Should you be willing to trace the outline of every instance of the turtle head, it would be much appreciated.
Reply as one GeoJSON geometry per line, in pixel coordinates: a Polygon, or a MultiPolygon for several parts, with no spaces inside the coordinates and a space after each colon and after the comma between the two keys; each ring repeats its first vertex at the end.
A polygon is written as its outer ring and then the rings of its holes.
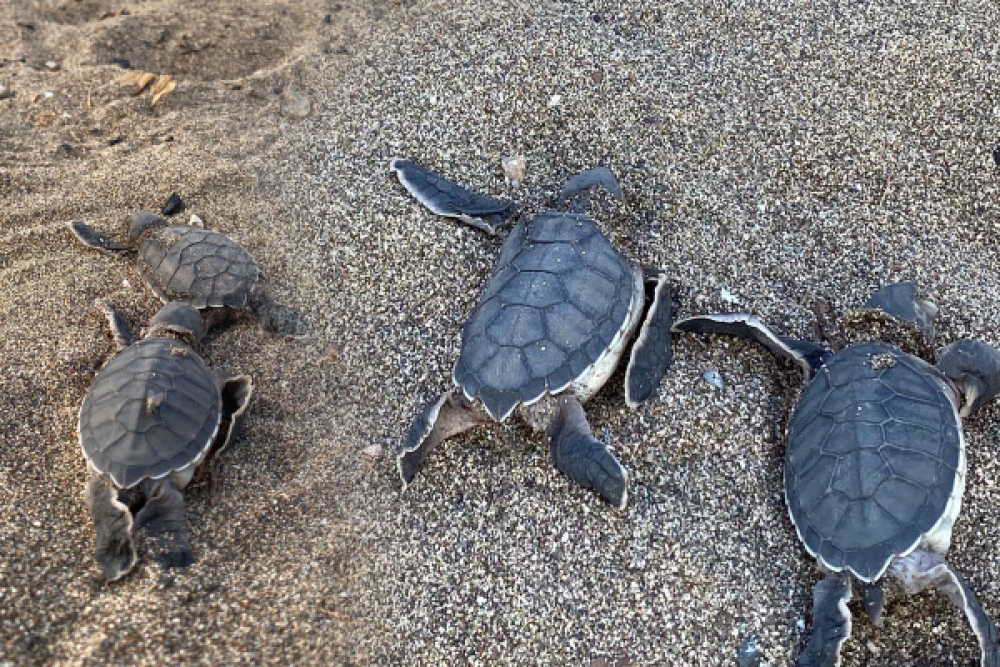
{"type": "Polygon", "coordinates": [[[965,398],[961,410],[961,416],[966,417],[973,414],[981,407],[994,398],[1000,389],[1000,351],[981,341],[970,339],[962,339],[947,346],[939,356],[937,366],[955,385],[965,398]]]}
{"type": "Polygon", "coordinates": [[[194,308],[188,304],[173,302],[165,305],[154,315],[144,335],[145,338],[160,337],[169,337],[188,338],[194,343],[198,343],[204,335],[204,327],[200,313],[194,308]]]}
{"type": "Polygon", "coordinates": [[[865,304],[864,308],[880,310],[895,318],[915,325],[930,342],[934,337],[935,320],[938,313],[938,307],[928,299],[918,296],[915,284],[907,281],[887,285],[874,292],[865,304]]]}
{"type": "Polygon", "coordinates": [[[146,211],[141,211],[129,216],[129,229],[128,233],[129,241],[135,243],[146,231],[168,224],[165,220],[157,214],[146,211]]]}
{"type": "Polygon", "coordinates": [[[600,166],[579,173],[568,180],[565,184],[555,203],[557,208],[577,213],[587,213],[590,207],[591,195],[591,190],[598,186],[602,187],[618,200],[623,201],[624,197],[618,180],[608,167],[600,166]]]}

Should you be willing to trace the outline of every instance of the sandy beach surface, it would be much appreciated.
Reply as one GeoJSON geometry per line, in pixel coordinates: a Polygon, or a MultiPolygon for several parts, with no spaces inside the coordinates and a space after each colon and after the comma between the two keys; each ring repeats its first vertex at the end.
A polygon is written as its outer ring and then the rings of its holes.
{"type": "MultiPolygon", "coordinates": [[[[675,364],[652,401],[634,411],[625,406],[621,371],[586,408],[591,424],[630,471],[630,505],[617,513],[553,469],[544,437],[514,420],[470,432],[438,448],[403,495],[393,457],[418,410],[448,385],[465,319],[491,269],[502,241],[427,212],[400,187],[387,167],[391,156],[411,157],[481,192],[511,197],[536,212],[570,175],[601,162],[622,180],[625,202],[601,198],[594,215],[615,246],[632,259],[667,271],[676,313],[749,309],[789,335],[812,336],[817,311],[845,312],[882,283],[911,279],[940,306],[939,343],[971,335],[1000,346],[1000,170],[992,152],[1000,140],[996,2],[685,2],[357,0],[249,1],[0,0],[0,664],[675,665],[735,665],[738,646],[751,639],[761,648],[760,665],[791,665],[805,638],[816,568],[797,540],[782,498],[783,431],[799,384],[796,372],[748,344],[683,336],[675,339],[675,364]],[[129,213],[158,208],[174,192],[186,206],[174,219],[186,224],[192,214],[248,247],[265,271],[262,290],[309,320],[309,335],[292,339],[264,333],[248,317],[212,334],[201,349],[208,364],[255,377],[257,390],[242,437],[222,455],[219,478],[185,491],[189,535],[198,561],[188,570],[163,571],[146,559],[123,581],[105,586],[93,561],[93,531],[82,497],[87,471],[75,436],[79,403],[114,346],[92,302],[110,298],[137,328],[159,308],[130,259],[109,257],[78,246],[63,223],[78,218],[121,240],[129,213]],[[152,105],[152,93],[114,80],[130,69],[174,76],[177,88],[152,105]],[[528,177],[518,188],[504,180],[501,159],[524,155],[528,177]],[[709,369],[722,375],[721,390],[701,379],[709,369]]],[[[881,629],[864,618],[858,603],[844,665],[978,665],[978,648],[965,620],[942,596],[892,597],[881,629]]],[[[968,484],[950,555],[994,618],[1000,617],[999,544],[1000,410],[993,407],[967,422],[968,484]]]]}

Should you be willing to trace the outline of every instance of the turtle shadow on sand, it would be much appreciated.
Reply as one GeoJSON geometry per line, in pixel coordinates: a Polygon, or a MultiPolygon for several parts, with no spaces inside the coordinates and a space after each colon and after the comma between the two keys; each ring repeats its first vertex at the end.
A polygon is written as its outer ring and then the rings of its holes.
{"type": "Polygon", "coordinates": [[[961,421],[992,400],[1000,389],[1000,351],[979,340],[961,339],[941,349],[936,365],[881,340],[891,319],[903,329],[902,346],[930,347],[938,307],[918,296],[912,283],[897,283],[878,289],[861,310],[847,318],[849,324],[876,325],[873,336],[835,351],[820,343],[777,335],[755,316],[745,313],[694,316],[674,323],[674,332],[727,335],[758,342],[778,357],[792,361],[801,368],[806,384],[788,424],[784,465],[785,497],[792,523],[807,552],[816,558],[824,575],[814,588],[812,626],[809,639],[795,663],[801,667],[836,667],[852,626],[848,605],[854,585],[860,589],[864,609],[875,624],[880,624],[888,584],[910,595],[930,588],[941,592],[965,614],[979,642],[982,666],[1000,667],[997,630],[965,581],[946,559],[965,488],[966,454],[961,421]]]}
{"type": "Polygon", "coordinates": [[[176,303],[166,304],[152,319],[142,339],[137,341],[125,321],[110,303],[97,302],[108,321],[119,352],[102,368],[81,405],[79,416],[79,442],[89,467],[85,499],[95,527],[95,553],[105,581],[115,581],[131,571],[138,559],[135,541],[143,542],[153,558],[164,567],[186,567],[195,560],[185,534],[183,489],[201,467],[207,464],[238,435],[253,392],[253,380],[247,375],[233,377],[208,367],[191,347],[203,337],[202,318],[192,306],[176,303]]]}
{"type": "MultiPolygon", "coordinates": [[[[593,396],[609,380],[631,341],[635,339],[626,369],[626,402],[633,408],[652,396],[672,360],[670,345],[671,306],[664,272],[647,270],[621,256],[587,214],[591,189],[600,185],[617,198],[624,198],[617,180],[607,167],[597,167],[572,177],[553,206],[569,211],[548,210],[529,218],[521,216],[505,239],[494,272],[463,328],[461,351],[451,376],[455,386],[425,407],[412,426],[397,461],[404,487],[413,481],[426,456],[440,442],[481,424],[505,421],[516,409],[532,428],[547,432],[553,464],[577,485],[591,489],[616,508],[625,508],[628,496],[627,472],[605,444],[594,437],[581,404],[593,396]]],[[[390,163],[404,187],[432,212],[459,220],[493,235],[518,211],[515,204],[476,194],[411,161],[397,158],[390,163]]]]}
{"type": "Polygon", "coordinates": [[[66,223],[78,241],[87,247],[115,256],[125,254],[133,247],[137,253],[137,267],[144,282],[163,303],[178,302],[192,306],[204,314],[206,331],[231,321],[242,311],[249,311],[264,331],[290,337],[306,336],[307,328],[304,318],[295,309],[275,303],[258,285],[261,272],[257,263],[247,250],[221,233],[193,226],[173,225],[154,213],[142,211],[129,216],[128,247],[117,242],[79,220],[66,223]]]}

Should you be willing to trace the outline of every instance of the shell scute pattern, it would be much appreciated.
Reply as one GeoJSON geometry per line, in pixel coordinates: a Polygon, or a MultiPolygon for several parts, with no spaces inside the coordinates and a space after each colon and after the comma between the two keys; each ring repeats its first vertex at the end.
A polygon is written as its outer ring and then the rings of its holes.
{"type": "Polygon", "coordinates": [[[109,473],[122,488],[130,487],[147,477],[158,478],[195,461],[214,436],[221,415],[221,398],[211,373],[197,355],[174,355],[171,350],[183,345],[171,339],[153,338],[140,341],[120,353],[103,368],[83,403],[80,413],[80,440],[85,455],[98,471],[109,473]],[[155,410],[147,409],[147,401],[151,398],[156,401],[155,410]]]}
{"type": "Polygon", "coordinates": [[[849,570],[867,582],[881,575],[889,560],[914,548],[944,515],[956,481],[962,445],[957,414],[941,373],[921,360],[888,345],[870,343],[851,346],[833,356],[806,389],[791,419],[785,469],[787,497],[790,514],[806,547],[829,567],[849,570]],[[891,354],[892,362],[881,366],[871,360],[891,354]]]}
{"type": "Polygon", "coordinates": [[[258,267],[247,251],[224,235],[208,230],[191,227],[170,227],[160,231],[141,246],[139,264],[142,275],[153,291],[164,301],[182,301],[198,308],[216,306],[243,307],[258,278],[258,267]]]}
{"type": "Polygon", "coordinates": [[[576,380],[600,358],[626,323],[634,286],[631,268],[591,220],[582,215],[548,212],[535,217],[529,225],[519,224],[511,233],[501,251],[497,269],[483,290],[482,298],[463,328],[462,349],[452,377],[469,398],[479,398],[494,419],[504,419],[519,402],[529,403],[576,380]]]}

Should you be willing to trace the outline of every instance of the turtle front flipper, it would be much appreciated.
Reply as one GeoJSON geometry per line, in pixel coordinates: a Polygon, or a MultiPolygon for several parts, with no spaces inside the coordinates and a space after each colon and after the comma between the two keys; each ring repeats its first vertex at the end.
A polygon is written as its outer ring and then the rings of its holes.
{"type": "Polygon", "coordinates": [[[965,400],[961,410],[961,417],[970,416],[986,403],[992,400],[1000,390],[1000,351],[983,342],[972,339],[961,339],[947,346],[940,354],[937,366],[963,393],[965,400]]]}
{"type": "Polygon", "coordinates": [[[586,213],[590,206],[591,192],[594,187],[602,187],[614,197],[620,201],[625,199],[619,183],[612,171],[607,166],[600,166],[579,173],[567,181],[555,203],[555,207],[562,210],[569,210],[579,213],[586,213]]]}
{"type": "Polygon", "coordinates": [[[626,372],[625,385],[626,402],[629,407],[635,408],[652,396],[672,362],[671,336],[672,306],[669,296],[666,291],[667,278],[664,273],[647,280],[653,287],[652,303],[648,309],[637,339],[632,349],[626,372]]]}
{"type": "Polygon", "coordinates": [[[516,209],[512,202],[506,202],[472,192],[410,160],[394,157],[390,162],[390,167],[396,172],[400,182],[416,199],[434,213],[442,216],[455,218],[492,235],[513,215],[516,209]]]}
{"type": "Polygon", "coordinates": [[[151,556],[164,568],[184,568],[195,562],[193,552],[184,534],[184,504],[182,494],[168,478],[156,480],[147,479],[140,483],[140,489],[146,497],[146,502],[136,517],[135,530],[142,530],[152,541],[151,556]]]}
{"type": "Polygon", "coordinates": [[[957,607],[964,612],[981,648],[981,666],[986,667],[1000,667],[1000,650],[996,628],[978,601],[975,595],[955,569],[940,554],[917,550],[905,557],[897,559],[892,566],[892,572],[901,579],[907,592],[912,595],[928,588],[933,588],[942,593],[957,607]]]}
{"type": "Polygon", "coordinates": [[[463,432],[475,426],[487,423],[490,419],[483,411],[479,410],[462,394],[461,390],[454,390],[443,394],[435,401],[428,404],[414,422],[397,460],[398,470],[405,489],[408,484],[412,482],[430,451],[440,442],[463,432]]]}
{"type": "Polygon", "coordinates": [[[111,238],[80,221],[73,220],[66,223],[74,235],[83,245],[97,250],[106,254],[116,255],[129,249],[125,246],[114,242],[111,238]]]}
{"type": "Polygon", "coordinates": [[[96,540],[95,551],[104,579],[109,582],[119,579],[130,571],[137,561],[137,556],[132,540],[131,532],[133,520],[128,508],[118,500],[119,491],[106,475],[102,475],[91,469],[85,493],[85,499],[95,527],[96,540]]]}
{"type": "Polygon", "coordinates": [[[593,490],[617,509],[623,509],[627,503],[627,472],[603,442],[594,438],[582,406],[574,396],[564,394],[559,397],[557,410],[550,422],[547,433],[550,440],[551,453],[555,466],[568,477],[582,487],[593,490]]]}
{"type": "Polygon", "coordinates": [[[94,304],[102,313],[108,322],[110,331],[119,351],[123,350],[133,344],[136,339],[127,322],[117,309],[110,303],[99,298],[94,304]]]}
{"type": "Polygon", "coordinates": [[[848,573],[830,573],[815,585],[813,597],[813,623],[809,640],[796,662],[796,667],[837,667],[840,663],[840,654],[843,643],[850,637],[852,625],[850,613],[847,604],[851,598],[851,583],[848,573]]]}
{"type": "Polygon", "coordinates": [[[774,356],[792,361],[801,368],[806,379],[811,379],[830,354],[829,349],[822,345],[811,341],[793,339],[775,334],[756,316],[746,313],[727,313],[696,316],[680,320],[673,325],[673,331],[678,332],[725,335],[757,342],[770,351],[774,356]]]}

